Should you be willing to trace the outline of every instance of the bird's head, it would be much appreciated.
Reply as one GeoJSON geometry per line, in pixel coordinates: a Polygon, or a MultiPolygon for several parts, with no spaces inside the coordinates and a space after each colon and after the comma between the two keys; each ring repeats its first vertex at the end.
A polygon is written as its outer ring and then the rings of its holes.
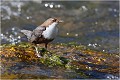
{"type": "Polygon", "coordinates": [[[57,18],[50,18],[46,20],[42,25],[43,26],[48,26],[52,24],[53,23],[57,23],[55,24],[62,23],[64,21],[57,18]]]}

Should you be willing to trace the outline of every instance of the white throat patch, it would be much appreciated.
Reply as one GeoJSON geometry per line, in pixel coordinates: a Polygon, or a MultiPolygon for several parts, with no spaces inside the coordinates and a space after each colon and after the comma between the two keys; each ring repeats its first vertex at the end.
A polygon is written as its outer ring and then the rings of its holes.
{"type": "Polygon", "coordinates": [[[44,38],[50,39],[54,39],[56,37],[58,32],[58,28],[55,26],[59,23],[54,22],[53,24],[52,22],[51,26],[50,24],[48,28],[47,26],[45,31],[43,31],[42,36],[43,34],[44,38]]]}

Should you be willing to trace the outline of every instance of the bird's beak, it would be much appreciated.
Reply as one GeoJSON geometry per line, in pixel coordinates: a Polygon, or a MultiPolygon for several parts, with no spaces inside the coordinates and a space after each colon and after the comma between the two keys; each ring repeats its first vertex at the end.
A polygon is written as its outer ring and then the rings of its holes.
{"type": "Polygon", "coordinates": [[[57,21],[60,23],[61,23],[65,22],[62,20],[57,21]]]}

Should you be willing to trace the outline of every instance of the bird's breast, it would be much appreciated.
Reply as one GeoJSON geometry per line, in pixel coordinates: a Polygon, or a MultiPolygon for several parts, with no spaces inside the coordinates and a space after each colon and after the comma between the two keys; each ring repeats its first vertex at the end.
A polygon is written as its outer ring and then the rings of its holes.
{"type": "Polygon", "coordinates": [[[57,36],[58,30],[59,29],[55,26],[49,26],[49,28],[48,26],[44,32],[43,30],[42,36],[43,34],[44,38],[49,39],[53,39],[57,36]]]}

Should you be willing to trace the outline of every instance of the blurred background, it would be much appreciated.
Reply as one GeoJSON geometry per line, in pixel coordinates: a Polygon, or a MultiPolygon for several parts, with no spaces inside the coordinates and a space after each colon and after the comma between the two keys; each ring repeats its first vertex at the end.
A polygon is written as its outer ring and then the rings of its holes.
{"type": "Polygon", "coordinates": [[[12,0],[6,1],[2,0],[1,3],[1,36],[1,43],[4,44],[8,44],[8,43],[12,44],[16,44],[20,42],[27,41],[27,38],[21,33],[20,32],[21,29],[33,30],[47,19],[51,17],[58,17],[65,21],[61,25],[57,25],[59,26],[59,33],[58,38],[57,38],[52,42],[55,43],[64,43],[73,42],[79,45],[80,44],[87,46],[88,48],[97,50],[105,52],[114,53],[118,53],[119,45],[119,15],[120,17],[119,10],[119,1],[38,1],[34,0],[28,1],[23,1],[17,0],[19,1],[12,0]]]}

